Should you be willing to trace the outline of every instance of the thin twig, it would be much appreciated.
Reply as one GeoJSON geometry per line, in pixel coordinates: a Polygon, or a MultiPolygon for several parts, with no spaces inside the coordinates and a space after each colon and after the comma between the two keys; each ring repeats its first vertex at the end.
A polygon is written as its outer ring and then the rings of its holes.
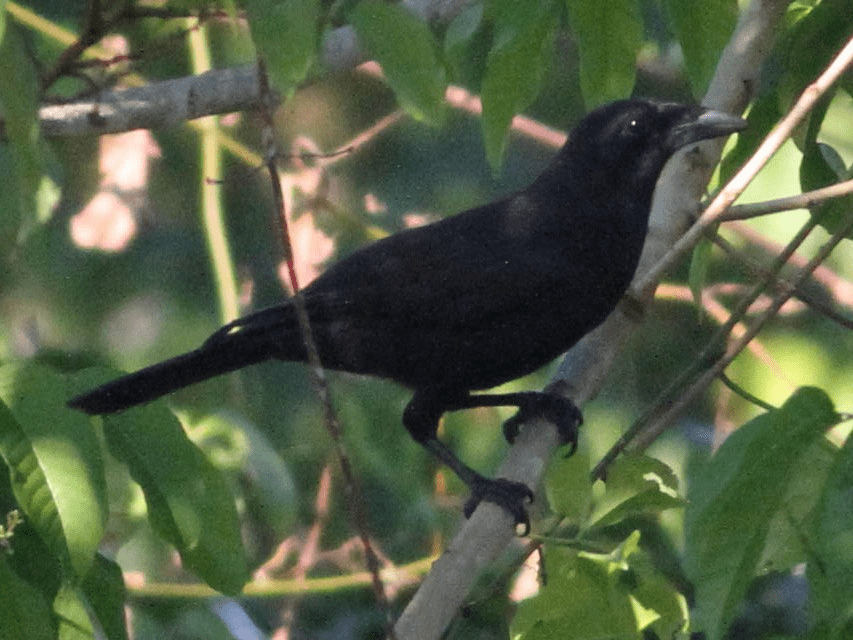
{"type": "MultiPolygon", "coordinates": [[[[791,289],[778,292],[771,304],[753,323],[742,336],[734,341],[720,358],[690,385],[678,398],[659,414],[652,428],[644,429],[633,443],[633,449],[642,450],[652,443],[685,408],[696,399],[743,350],[765,325],[778,314],[779,309],[792,295],[791,289]]],[[[828,256],[838,243],[843,240],[853,227],[853,210],[846,220],[808,263],[791,281],[792,286],[796,287],[806,280],[810,275],[828,256]]]]}
{"type": "Polygon", "coordinates": [[[775,290],[784,289],[790,290],[792,296],[800,300],[819,313],[846,329],[853,330],[853,319],[847,317],[837,311],[824,302],[813,295],[801,286],[795,287],[785,279],[776,277],[763,267],[739,251],[719,234],[715,234],[712,239],[714,243],[729,255],[751,271],[754,275],[771,280],[771,285],[775,290]]]}
{"type": "MultiPolygon", "coordinates": [[[[281,236],[291,285],[294,294],[292,299],[306,351],[312,385],[323,409],[326,427],[330,434],[343,476],[349,511],[354,526],[363,546],[368,570],[371,574],[375,597],[385,613],[387,634],[394,639],[393,620],[381,576],[379,559],[372,546],[368,533],[362,496],[349,456],[343,444],[341,423],[331,401],[328,383],[314,339],[304,299],[298,283],[288,229],[284,197],[277,167],[271,109],[261,108],[265,122],[264,131],[266,146],[270,150],[266,155],[266,165],[269,172],[276,206],[282,228],[281,236]]],[[[262,96],[272,96],[263,60],[259,59],[258,68],[261,85],[262,104],[266,104],[262,96]]]]}
{"type": "MultiPolygon", "coordinates": [[[[725,353],[725,343],[734,327],[742,320],[750,306],[767,288],[769,280],[786,264],[788,259],[805,240],[818,223],[812,217],[800,230],[768,270],[768,277],[759,281],[735,308],[726,322],[720,326],[691,365],[678,376],[658,397],[650,409],[627,430],[596,465],[591,473],[592,480],[603,479],[609,466],[619,454],[629,447],[643,448],[660,435],[668,423],[661,419],[662,415],[674,417],[673,407],[678,406],[682,408],[686,405],[680,401],[684,394],[682,390],[689,384],[691,388],[704,376],[703,371],[707,371],[711,363],[719,361],[721,353],[725,353]],[[655,424],[654,430],[649,428],[649,424],[655,424]]],[[[744,335],[750,334],[748,328],[744,335]]]]}
{"type": "Polygon", "coordinates": [[[842,197],[853,193],[853,179],[793,196],[751,204],[732,206],[718,217],[717,221],[721,222],[737,220],[745,220],[770,214],[798,209],[807,209],[831,199],[842,197]]]}

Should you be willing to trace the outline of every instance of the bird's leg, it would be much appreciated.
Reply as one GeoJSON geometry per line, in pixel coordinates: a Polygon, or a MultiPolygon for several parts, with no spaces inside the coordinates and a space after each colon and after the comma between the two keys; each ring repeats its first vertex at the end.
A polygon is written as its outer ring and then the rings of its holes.
{"type": "Polygon", "coordinates": [[[535,416],[542,416],[554,424],[557,428],[561,444],[571,444],[570,456],[575,450],[577,445],[578,429],[583,422],[582,414],[575,404],[567,397],[550,392],[527,391],[521,392],[498,394],[467,395],[448,406],[446,410],[453,410],[489,406],[517,406],[519,410],[515,415],[504,423],[503,430],[506,440],[512,445],[523,423],[535,416]]]}
{"type": "Polygon", "coordinates": [[[503,424],[503,434],[509,443],[513,443],[518,434],[522,424],[534,417],[541,416],[556,426],[561,445],[570,444],[570,449],[568,455],[572,455],[577,448],[578,430],[583,423],[583,417],[579,408],[567,397],[548,392],[523,392],[516,394],[508,394],[521,396],[518,412],[503,424]]]}
{"type": "Polygon", "coordinates": [[[533,491],[524,484],[503,478],[488,479],[464,463],[445,445],[437,437],[437,429],[439,420],[444,411],[480,405],[467,405],[468,394],[450,394],[418,389],[404,411],[403,422],[412,437],[452,470],[470,488],[471,496],[464,506],[463,512],[466,518],[470,516],[481,501],[493,502],[506,510],[514,519],[515,524],[522,527],[521,535],[527,535],[530,529],[529,518],[524,505],[533,501],[533,491]]]}
{"type": "Polygon", "coordinates": [[[498,504],[512,515],[517,525],[522,525],[525,536],[529,529],[529,519],[524,505],[533,501],[533,491],[524,484],[502,478],[488,479],[465,464],[445,445],[437,437],[438,423],[443,412],[486,406],[517,406],[519,410],[516,415],[505,423],[503,429],[506,438],[511,444],[518,434],[521,424],[534,416],[541,415],[556,425],[562,444],[571,444],[570,456],[576,448],[578,428],[583,421],[580,411],[569,398],[546,392],[522,392],[499,394],[472,395],[466,392],[447,392],[443,390],[421,390],[417,390],[403,413],[403,422],[412,437],[452,470],[471,489],[471,496],[464,508],[465,517],[470,517],[477,505],[484,500],[498,504]]]}

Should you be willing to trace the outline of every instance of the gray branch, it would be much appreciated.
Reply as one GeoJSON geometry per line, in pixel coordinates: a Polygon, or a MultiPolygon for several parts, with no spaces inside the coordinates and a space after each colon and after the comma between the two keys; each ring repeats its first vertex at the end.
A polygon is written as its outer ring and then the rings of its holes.
{"type": "Polygon", "coordinates": [[[103,92],[89,99],[68,104],[40,107],[39,114],[42,131],[45,136],[96,135],[142,129],[159,129],[181,124],[187,121],[209,115],[242,111],[253,108],[259,102],[260,86],[256,66],[243,67],[209,71],[200,75],[153,83],[140,87],[103,92]]]}

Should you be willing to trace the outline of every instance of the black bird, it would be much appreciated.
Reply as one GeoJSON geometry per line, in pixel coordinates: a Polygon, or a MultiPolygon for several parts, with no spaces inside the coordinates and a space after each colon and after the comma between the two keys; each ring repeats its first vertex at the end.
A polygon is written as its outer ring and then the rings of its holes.
{"type": "MultiPolygon", "coordinates": [[[[443,412],[479,406],[517,406],[521,415],[544,411],[557,423],[564,440],[574,442],[581,414],[569,400],[542,392],[470,395],[473,390],[484,390],[534,371],[567,350],[611,313],[631,281],[644,244],[654,186],[668,158],[678,149],[701,140],[728,135],[747,126],[743,119],[696,106],[627,99],[598,108],[581,120],[549,166],[528,188],[508,197],[417,229],[407,230],[371,244],[334,265],[302,292],[322,364],[329,368],[388,378],[415,390],[402,419],[411,436],[451,467],[472,490],[466,516],[484,499],[504,506],[520,524],[528,525],[524,503],[533,497],[527,486],[502,479],[489,480],[468,467],[437,439],[437,424],[443,412]]],[[[179,388],[268,359],[305,361],[307,357],[292,301],[250,314],[219,329],[197,349],[115,380],[69,401],[69,406],[91,414],[112,413],[159,397],[179,388]]],[[[513,439],[515,418],[504,428],[508,438],[513,439]]]]}

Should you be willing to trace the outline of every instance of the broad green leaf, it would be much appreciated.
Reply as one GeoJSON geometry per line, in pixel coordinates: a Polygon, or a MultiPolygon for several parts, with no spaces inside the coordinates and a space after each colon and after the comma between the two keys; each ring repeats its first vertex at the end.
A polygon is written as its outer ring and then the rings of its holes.
{"type": "Polygon", "coordinates": [[[306,78],[316,58],[319,39],[319,0],[249,0],[246,7],[252,38],[259,54],[266,63],[268,72],[277,88],[289,96],[299,83],[306,78]]]}
{"type": "Polygon", "coordinates": [[[104,417],[106,439],[111,451],[116,458],[127,464],[132,477],[142,488],[149,510],[149,518],[155,531],[177,548],[185,565],[214,588],[224,593],[237,593],[247,580],[247,568],[234,501],[223,477],[187,437],[180,424],[163,402],[156,402],[104,417]]]}
{"type": "MultiPolygon", "coordinates": [[[[850,171],[846,168],[843,160],[836,150],[830,145],[816,141],[829,106],[829,99],[820,102],[810,115],[805,139],[801,144],[803,148],[803,157],[800,167],[800,178],[802,191],[809,191],[832,185],[850,178],[850,171]]],[[[819,219],[820,225],[832,234],[848,219],[853,207],[853,196],[848,195],[824,202],[812,208],[811,213],[819,219]]],[[[853,231],[848,231],[847,238],[853,238],[853,231]]]]}
{"type": "Polygon", "coordinates": [[[605,496],[595,507],[590,519],[590,526],[599,527],[610,526],[630,516],[642,514],[654,514],[666,509],[684,506],[684,501],[676,495],[678,485],[677,478],[670,468],[660,461],[644,455],[628,454],[617,459],[608,471],[605,496]]]}
{"type": "Polygon", "coordinates": [[[739,12],[737,0],[709,0],[698,3],[690,0],[666,0],[664,4],[684,56],[685,69],[693,90],[693,95],[698,98],[704,94],[713,76],[721,54],[728,42],[735,27],[739,12]]]}
{"type": "Polygon", "coordinates": [[[444,116],[444,96],[447,83],[445,69],[437,54],[437,45],[426,24],[400,5],[373,0],[365,0],[357,4],[349,13],[350,21],[368,52],[381,66],[403,109],[415,119],[432,124],[442,123],[444,116]]]}
{"type": "Polygon", "coordinates": [[[66,378],[46,367],[30,364],[13,364],[0,367],[0,397],[4,404],[0,405],[0,452],[11,470],[13,491],[27,519],[36,529],[46,544],[62,561],[66,572],[79,579],[86,575],[104,531],[107,514],[106,488],[99,443],[88,419],[81,414],[66,410],[64,405],[70,395],[66,378]]]}
{"type": "Polygon", "coordinates": [[[121,569],[116,563],[100,554],[96,554],[95,560],[89,573],[81,586],[84,593],[106,636],[110,640],[126,640],[128,636],[124,610],[126,591],[121,569]]]}
{"type": "Polygon", "coordinates": [[[621,580],[623,569],[622,550],[609,555],[580,554],[570,549],[548,545],[544,552],[547,579],[535,596],[520,603],[511,625],[511,637],[526,640],[551,640],[555,638],[571,638],[575,640],[589,640],[604,638],[637,638],[638,631],[627,589],[621,580]]]}
{"type": "Polygon", "coordinates": [[[628,97],[634,86],[636,70],[636,57],[642,43],[643,23],[638,0],[601,0],[594,2],[583,0],[566,0],[571,28],[578,41],[580,61],[580,82],[585,103],[590,110],[607,102],[628,97]]]}
{"type": "Polygon", "coordinates": [[[39,217],[37,202],[37,194],[42,180],[43,170],[39,143],[38,100],[37,89],[38,83],[23,41],[16,29],[6,29],[4,38],[0,42],[0,111],[3,115],[11,162],[6,166],[3,199],[4,209],[0,215],[13,218],[2,222],[2,228],[18,227],[20,235],[33,228],[39,217]]]}
{"type": "Polygon", "coordinates": [[[483,18],[483,4],[475,3],[466,7],[449,24],[444,37],[444,54],[454,82],[467,86],[479,94],[486,66],[487,55],[491,40],[491,28],[483,18]]]}
{"type": "Polygon", "coordinates": [[[678,633],[684,630],[688,616],[688,607],[683,595],[677,590],[670,579],[662,574],[654,565],[646,553],[641,552],[630,555],[628,562],[631,572],[631,596],[655,619],[640,628],[647,627],[655,631],[658,638],[676,638],[678,633]]]}
{"type": "Polygon", "coordinates": [[[853,500],[853,434],[851,434],[838,454],[832,467],[817,509],[808,521],[808,540],[812,543],[814,556],[808,564],[807,574],[812,590],[811,597],[812,607],[818,622],[832,630],[831,638],[849,638],[853,625],[853,527],[853,500]]]}
{"type": "Polygon", "coordinates": [[[0,606],[0,640],[16,640],[25,638],[29,640],[52,640],[56,638],[51,610],[43,595],[31,585],[23,580],[12,570],[4,556],[0,552],[0,594],[2,594],[2,606],[0,606]]]}
{"type": "Polygon", "coordinates": [[[808,562],[811,544],[807,538],[807,532],[814,518],[814,511],[825,488],[828,475],[838,455],[837,448],[826,439],[819,439],[801,455],[795,466],[787,491],[782,501],[782,505],[769,524],[765,546],[758,564],[760,571],[787,571],[804,562],[808,562]]]}
{"type": "Polygon", "coordinates": [[[64,583],[60,589],[53,603],[53,609],[58,621],[58,640],[91,640],[94,635],[94,630],[88,615],[83,597],[78,588],[68,583],[64,583]]]}
{"type": "Polygon", "coordinates": [[[802,388],[789,398],[781,408],[764,414],[744,425],[728,438],[691,485],[690,501],[685,514],[686,570],[696,586],[696,627],[703,629],[710,640],[722,638],[753,577],[767,539],[770,523],[782,504],[798,461],[838,418],[828,397],[818,389],[802,388]]]}
{"type": "Polygon", "coordinates": [[[539,92],[544,75],[551,62],[556,23],[553,13],[553,8],[549,2],[537,2],[531,4],[503,2],[492,2],[490,17],[494,20],[493,46],[488,56],[481,92],[483,111],[482,123],[487,159],[494,170],[502,164],[509,127],[514,116],[531,104],[539,92]]]}
{"type": "Polygon", "coordinates": [[[822,0],[818,2],[794,2],[789,5],[787,16],[788,29],[782,33],[777,49],[786,73],[780,77],[784,87],[780,90],[787,98],[787,102],[793,102],[807,85],[815,80],[820,73],[829,63],[853,33],[853,22],[849,19],[853,12],[853,0],[822,0]]]}
{"type": "Polygon", "coordinates": [[[585,522],[589,515],[592,498],[592,484],[590,478],[590,467],[589,454],[585,439],[582,439],[576,451],[570,456],[566,457],[558,453],[550,463],[545,479],[544,485],[549,504],[553,510],[569,521],[580,526],[585,522]]]}

